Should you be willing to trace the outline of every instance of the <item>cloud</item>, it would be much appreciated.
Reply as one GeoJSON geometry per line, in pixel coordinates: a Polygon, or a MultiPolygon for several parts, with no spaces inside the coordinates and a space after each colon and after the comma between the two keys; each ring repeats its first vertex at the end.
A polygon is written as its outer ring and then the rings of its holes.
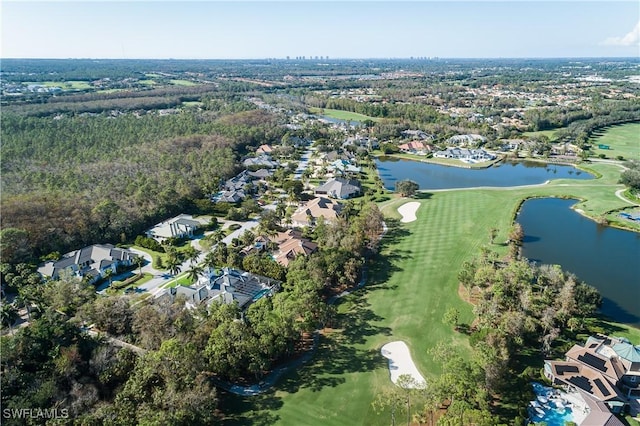
{"type": "Polygon", "coordinates": [[[619,46],[636,46],[640,45],[640,20],[633,29],[625,35],[621,37],[610,37],[603,41],[600,45],[619,46]]]}

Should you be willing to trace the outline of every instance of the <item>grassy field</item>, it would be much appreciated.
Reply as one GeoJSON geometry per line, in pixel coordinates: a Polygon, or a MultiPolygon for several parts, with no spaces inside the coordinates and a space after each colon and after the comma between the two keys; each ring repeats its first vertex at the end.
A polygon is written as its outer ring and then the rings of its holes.
{"type": "Polygon", "coordinates": [[[381,119],[377,117],[372,117],[357,113],[353,112],[331,109],[309,108],[310,112],[314,114],[321,115],[341,120],[360,121],[370,120],[375,121],[380,121],[381,119]]]}
{"type": "Polygon", "coordinates": [[[594,132],[594,137],[589,141],[594,145],[592,150],[596,155],[603,154],[607,157],[615,159],[616,157],[621,156],[625,159],[633,159],[640,160],[640,123],[628,123],[626,124],[614,126],[594,132]],[[610,146],[610,149],[603,149],[597,148],[599,144],[610,146]]]}
{"type": "Polygon", "coordinates": [[[186,86],[195,86],[198,84],[192,81],[179,79],[173,79],[168,81],[173,85],[186,86]]]}
{"type": "Polygon", "coordinates": [[[524,131],[523,136],[531,137],[540,136],[544,136],[548,137],[550,141],[554,141],[555,139],[555,134],[558,129],[553,129],[551,130],[535,131],[529,132],[525,132],[524,131]]]}
{"type": "MultiPolygon", "coordinates": [[[[595,217],[609,210],[627,205],[613,194],[621,185],[616,184],[620,168],[605,164],[593,164],[592,169],[603,177],[599,179],[580,181],[566,179],[555,181],[548,185],[527,188],[438,191],[420,194],[417,198],[421,205],[417,212],[417,222],[399,224],[397,208],[409,200],[396,197],[380,205],[391,229],[384,240],[383,254],[374,262],[365,288],[341,300],[338,309],[339,314],[333,329],[322,336],[318,351],[308,365],[290,373],[277,384],[275,391],[266,395],[248,398],[223,395],[221,404],[225,412],[233,411],[225,423],[231,425],[268,424],[291,425],[381,425],[390,423],[388,415],[376,415],[370,404],[379,390],[391,386],[386,360],[380,355],[381,345],[394,340],[405,340],[418,367],[427,380],[440,372],[426,351],[441,341],[452,342],[462,349],[468,345],[467,338],[442,323],[443,314],[450,306],[460,309],[462,322],[473,319],[472,308],[458,297],[457,273],[462,262],[477,255],[481,246],[487,246],[503,254],[507,248],[499,243],[505,241],[512,222],[512,218],[522,199],[535,196],[574,196],[582,200],[576,207],[595,217]],[[500,229],[494,245],[490,243],[489,229],[500,229]]],[[[602,322],[602,328],[628,337],[640,343],[640,330],[602,322]]]]}

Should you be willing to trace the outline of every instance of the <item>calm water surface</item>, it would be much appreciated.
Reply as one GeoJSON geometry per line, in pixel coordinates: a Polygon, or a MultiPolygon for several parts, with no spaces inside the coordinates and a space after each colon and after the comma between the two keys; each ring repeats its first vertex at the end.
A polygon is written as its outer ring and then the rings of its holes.
{"type": "Polygon", "coordinates": [[[598,289],[603,298],[602,313],[617,321],[640,327],[640,234],[600,225],[569,208],[578,201],[551,198],[525,200],[517,219],[525,233],[523,255],[533,261],[540,263],[561,265],[563,269],[573,273],[582,280],[598,289]]]}
{"type": "Polygon", "coordinates": [[[479,186],[498,187],[505,187],[545,183],[547,180],[564,178],[579,179],[592,179],[593,176],[572,166],[564,165],[547,164],[535,162],[505,162],[483,169],[470,169],[458,167],[453,167],[430,163],[386,157],[379,157],[376,161],[379,174],[387,189],[394,190],[396,181],[409,179],[418,183],[421,189],[438,189],[467,188],[479,186]]]}

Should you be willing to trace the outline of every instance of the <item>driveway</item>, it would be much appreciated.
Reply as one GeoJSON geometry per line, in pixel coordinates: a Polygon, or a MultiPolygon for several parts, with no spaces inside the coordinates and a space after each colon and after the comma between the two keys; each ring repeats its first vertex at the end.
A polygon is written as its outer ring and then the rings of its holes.
{"type": "Polygon", "coordinates": [[[302,175],[307,168],[308,166],[309,160],[312,154],[313,150],[309,147],[303,154],[296,170],[293,179],[296,180],[300,180],[302,177],[302,175]]]}

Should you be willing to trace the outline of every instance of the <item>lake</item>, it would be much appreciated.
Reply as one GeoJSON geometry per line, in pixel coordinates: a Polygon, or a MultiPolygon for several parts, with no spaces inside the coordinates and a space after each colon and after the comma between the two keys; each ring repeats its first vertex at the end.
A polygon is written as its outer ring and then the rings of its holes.
{"type": "Polygon", "coordinates": [[[578,179],[592,179],[593,175],[568,165],[547,164],[536,162],[502,162],[485,169],[474,169],[446,166],[430,163],[386,157],[379,157],[376,161],[378,172],[386,188],[394,191],[396,181],[409,179],[418,182],[420,189],[438,189],[467,188],[479,186],[494,187],[505,187],[538,184],[544,183],[548,180],[565,178],[578,179]]]}
{"type": "Polygon", "coordinates": [[[559,264],[565,270],[573,273],[580,279],[598,289],[603,298],[602,313],[616,321],[640,327],[640,234],[600,225],[570,209],[578,201],[552,198],[525,200],[516,221],[522,225],[525,235],[522,254],[533,262],[549,264],[559,264]]]}

